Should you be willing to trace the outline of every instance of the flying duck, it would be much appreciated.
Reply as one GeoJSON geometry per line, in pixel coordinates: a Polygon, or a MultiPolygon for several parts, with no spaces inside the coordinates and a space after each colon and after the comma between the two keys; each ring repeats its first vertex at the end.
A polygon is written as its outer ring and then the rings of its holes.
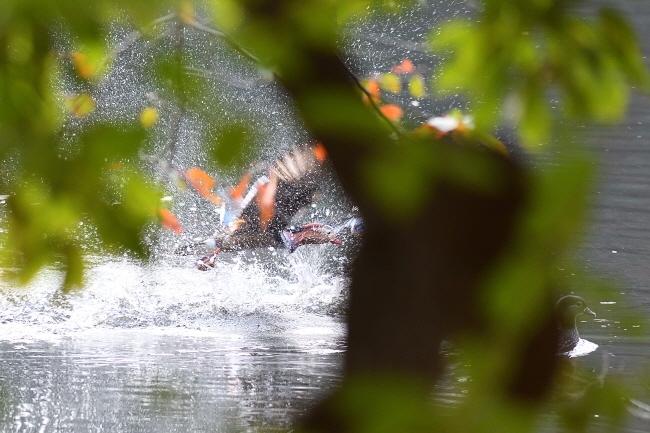
{"type": "Polygon", "coordinates": [[[293,253],[300,245],[330,243],[340,245],[341,241],[337,238],[335,229],[331,225],[315,222],[296,227],[291,225],[291,221],[300,209],[312,203],[315,194],[319,188],[318,172],[325,157],[323,146],[304,146],[284,155],[273,162],[266,173],[257,178],[245,196],[241,193],[246,187],[250,177],[246,175],[239,186],[231,190],[229,202],[223,201],[220,214],[221,230],[209,238],[184,248],[189,252],[193,246],[206,245],[214,249],[212,253],[197,260],[196,267],[200,270],[207,270],[215,265],[216,258],[219,253],[256,248],[283,248],[293,253]]]}
{"type": "Polygon", "coordinates": [[[561,354],[569,352],[575,348],[580,339],[576,324],[576,319],[578,315],[586,314],[596,316],[594,312],[588,308],[586,301],[581,297],[573,295],[568,295],[559,299],[555,306],[554,311],[556,322],[559,332],[558,348],[557,353],[561,354]]]}

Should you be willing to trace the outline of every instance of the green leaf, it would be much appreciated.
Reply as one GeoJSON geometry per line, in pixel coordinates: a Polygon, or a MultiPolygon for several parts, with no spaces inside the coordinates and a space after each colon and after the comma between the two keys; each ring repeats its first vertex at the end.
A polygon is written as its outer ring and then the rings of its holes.
{"type": "Polygon", "coordinates": [[[220,166],[234,169],[239,172],[243,171],[244,164],[249,161],[251,151],[258,142],[258,138],[255,130],[242,123],[232,123],[211,133],[210,155],[220,166]]]}
{"type": "Polygon", "coordinates": [[[634,83],[640,84],[646,87],[648,86],[650,79],[647,69],[643,61],[640,47],[634,30],[628,21],[620,13],[606,8],[600,11],[600,27],[603,34],[603,41],[608,45],[611,52],[617,59],[619,64],[625,71],[628,79],[634,83]]]}
{"type": "Polygon", "coordinates": [[[216,23],[218,23],[220,28],[230,32],[238,28],[244,18],[244,12],[239,2],[232,0],[212,0],[210,3],[211,7],[211,11],[216,23]]]}
{"type": "Polygon", "coordinates": [[[362,173],[368,192],[383,209],[388,217],[395,220],[405,220],[416,217],[422,203],[424,203],[423,197],[429,195],[434,187],[436,161],[434,152],[430,149],[420,145],[403,148],[404,152],[396,152],[380,156],[365,167],[362,173]]]}
{"type": "Polygon", "coordinates": [[[520,97],[524,99],[520,122],[522,139],[524,145],[529,150],[537,151],[541,150],[548,139],[552,121],[549,106],[542,87],[537,81],[530,79],[528,85],[523,91],[520,97]]]}
{"type": "Polygon", "coordinates": [[[84,264],[83,257],[83,253],[81,249],[78,245],[68,244],[64,249],[66,270],[63,285],[63,291],[66,292],[81,286],[83,282],[84,264]]]}
{"type": "Polygon", "coordinates": [[[78,77],[84,79],[91,79],[96,80],[100,78],[107,69],[111,60],[109,57],[109,50],[104,40],[99,38],[94,39],[87,39],[81,42],[76,50],[69,55],[71,59],[78,77]]]}

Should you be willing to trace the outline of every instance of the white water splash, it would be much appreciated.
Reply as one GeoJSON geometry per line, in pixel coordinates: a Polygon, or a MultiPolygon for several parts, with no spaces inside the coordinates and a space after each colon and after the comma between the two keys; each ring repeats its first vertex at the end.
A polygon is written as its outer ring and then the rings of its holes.
{"type": "Polygon", "coordinates": [[[286,258],[279,257],[281,273],[269,270],[268,266],[245,257],[235,257],[218,263],[213,271],[203,272],[194,269],[191,258],[180,264],[176,258],[147,265],[142,265],[131,260],[112,258],[89,268],[87,282],[84,288],[65,295],[60,292],[61,271],[47,270],[26,287],[15,287],[7,283],[0,286],[0,339],[9,340],[58,339],[63,336],[86,331],[99,327],[121,329],[146,328],[150,330],[174,328],[190,331],[206,331],[243,330],[247,333],[285,331],[301,325],[317,326],[322,317],[326,317],[325,328],[331,328],[333,322],[339,333],[341,326],[338,320],[328,317],[338,312],[345,301],[346,286],[344,277],[333,276],[324,266],[323,249],[305,249],[306,253],[295,253],[286,258]]]}

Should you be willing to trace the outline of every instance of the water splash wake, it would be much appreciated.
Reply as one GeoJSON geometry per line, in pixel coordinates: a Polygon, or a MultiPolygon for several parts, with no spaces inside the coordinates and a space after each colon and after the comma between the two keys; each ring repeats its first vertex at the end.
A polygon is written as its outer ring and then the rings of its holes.
{"type": "Polygon", "coordinates": [[[246,256],[234,256],[219,262],[213,271],[199,272],[191,264],[191,258],[184,258],[188,263],[179,262],[180,258],[172,257],[146,265],[122,257],[103,260],[91,267],[85,288],[65,295],[59,291],[63,273],[51,269],[44,272],[28,286],[20,289],[4,282],[0,289],[0,338],[9,340],[54,339],[97,328],[165,330],[211,332],[285,332],[305,327],[312,328],[321,321],[328,332],[341,332],[342,326],[338,318],[344,306],[347,292],[346,278],[333,272],[325,250],[327,246],[305,248],[292,254],[262,252],[246,256]],[[266,253],[281,256],[270,262],[266,253]]]}

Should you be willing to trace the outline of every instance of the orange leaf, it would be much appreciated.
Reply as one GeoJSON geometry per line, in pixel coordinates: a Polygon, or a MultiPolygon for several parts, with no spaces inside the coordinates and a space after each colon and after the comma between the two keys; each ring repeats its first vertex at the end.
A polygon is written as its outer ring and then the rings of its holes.
{"type": "Polygon", "coordinates": [[[215,186],[216,183],[212,177],[204,171],[196,167],[192,167],[185,172],[185,177],[190,184],[194,187],[203,195],[203,192],[211,193],[211,189],[215,186]]]}
{"type": "Polygon", "coordinates": [[[415,69],[413,63],[408,59],[406,58],[398,65],[393,66],[392,71],[393,73],[398,74],[405,74],[414,72],[415,69]]]}
{"type": "Polygon", "coordinates": [[[379,98],[380,94],[380,85],[377,79],[369,79],[366,84],[365,87],[368,92],[371,96],[375,98],[379,98]]]}
{"type": "Polygon", "coordinates": [[[177,234],[181,234],[183,230],[181,225],[177,217],[173,213],[166,209],[160,208],[159,210],[161,225],[166,228],[176,233],[177,234]]]}
{"type": "Polygon", "coordinates": [[[185,179],[198,191],[200,195],[216,204],[221,204],[221,198],[211,192],[216,184],[213,178],[204,171],[196,167],[192,167],[185,172],[185,179]]]}
{"type": "Polygon", "coordinates": [[[83,53],[79,52],[73,52],[70,56],[78,76],[81,78],[89,78],[94,74],[96,69],[94,63],[90,62],[87,55],[83,53]]]}
{"type": "MultiPolygon", "coordinates": [[[[370,95],[370,97],[375,104],[379,102],[380,98],[380,91],[381,93],[379,81],[375,79],[368,79],[362,84],[366,90],[370,95]]],[[[363,102],[369,104],[368,95],[364,94],[363,97],[363,102]]]]}
{"type": "Polygon", "coordinates": [[[249,173],[246,173],[242,178],[236,187],[232,188],[230,191],[230,195],[233,199],[238,201],[242,200],[245,190],[249,183],[250,183],[251,177],[249,173]]]}
{"type": "Polygon", "coordinates": [[[385,105],[380,107],[381,113],[387,118],[393,121],[398,121],[403,115],[403,110],[399,106],[392,104],[388,104],[390,105],[385,105]]]}
{"type": "Polygon", "coordinates": [[[179,16],[183,22],[188,24],[192,24],[196,22],[195,18],[195,14],[194,5],[189,1],[184,1],[181,6],[179,16]]]}
{"type": "Polygon", "coordinates": [[[260,224],[262,229],[265,230],[270,222],[274,215],[275,199],[275,195],[277,187],[277,177],[272,174],[269,182],[258,187],[258,193],[256,196],[256,202],[260,211],[260,224]]]}
{"type": "Polygon", "coordinates": [[[317,161],[323,162],[327,157],[327,151],[323,145],[319,141],[313,149],[313,152],[314,156],[319,160],[317,161]]]}

